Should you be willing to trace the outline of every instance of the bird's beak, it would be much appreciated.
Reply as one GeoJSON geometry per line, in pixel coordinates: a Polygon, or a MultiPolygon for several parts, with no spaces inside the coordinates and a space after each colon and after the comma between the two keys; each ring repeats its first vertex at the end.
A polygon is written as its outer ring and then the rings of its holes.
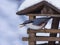
{"type": "Polygon", "coordinates": [[[23,23],[22,25],[21,23],[19,27],[21,28],[24,27],[23,23]]]}

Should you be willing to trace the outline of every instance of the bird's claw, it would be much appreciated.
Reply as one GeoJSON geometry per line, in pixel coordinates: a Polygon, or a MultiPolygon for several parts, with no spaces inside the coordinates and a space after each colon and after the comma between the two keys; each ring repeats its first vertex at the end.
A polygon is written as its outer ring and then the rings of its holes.
{"type": "Polygon", "coordinates": [[[46,29],[48,28],[44,28],[44,32],[46,32],[46,29]]]}

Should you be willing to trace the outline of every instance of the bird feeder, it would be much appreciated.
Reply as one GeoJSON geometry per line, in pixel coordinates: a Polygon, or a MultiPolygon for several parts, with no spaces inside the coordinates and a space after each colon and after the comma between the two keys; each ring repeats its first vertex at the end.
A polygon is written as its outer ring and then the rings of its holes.
{"type": "Polygon", "coordinates": [[[38,3],[27,8],[23,10],[17,12],[16,14],[20,15],[24,15],[29,16],[30,21],[31,20],[36,18],[36,16],[52,16],[53,17],[52,26],[51,24],[51,29],[44,29],[47,31],[45,32],[44,31],[43,29],[39,30],[36,30],[28,29],[27,33],[29,34],[29,37],[23,37],[23,41],[29,41],[29,45],[36,45],[36,41],[48,41],[48,44],[40,44],[43,45],[58,45],[60,43],[57,44],[54,42],[59,41],[60,41],[60,38],[58,36],[57,38],[57,33],[60,33],[60,30],[58,29],[60,16],[60,10],[56,7],[50,3],[46,1],[42,1],[38,3]],[[50,36],[49,37],[45,36],[41,36],[37,37],[36,34],[37,33],[39,32],[40,34],[40,32],[49,33],[50,33],[50,36]]]}

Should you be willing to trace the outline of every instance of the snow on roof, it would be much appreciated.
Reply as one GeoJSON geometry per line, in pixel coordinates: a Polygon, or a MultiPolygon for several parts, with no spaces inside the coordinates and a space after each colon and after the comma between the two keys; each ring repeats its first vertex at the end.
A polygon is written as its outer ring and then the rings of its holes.
{"type": "Polygon", "coordinates": [[[43,0],[25,0],[21,5],[18,10],[19,11],[29,7],[38,3],[42,1],[43,0]]]}
{"type": "Polygon", "coordinates": [[[45,0],[48,2],[53,5],[59,9],[60,9],[60,5],[59,7],[60,3],[60,0],[45,0]]]}
{"type": "MultiPolygon", "coordinates": [[[[18,11],[24,10],[24,9],[36,4],[42,1],[44,0],[42,0],[25,0],[19,8],[18,11]]],[[[60,0],[59,1],[57,0],[45,0],[46,1],[50,3],[59,9],[60,9],[60,5],[59,7],[60,3],[60,0]]]]}

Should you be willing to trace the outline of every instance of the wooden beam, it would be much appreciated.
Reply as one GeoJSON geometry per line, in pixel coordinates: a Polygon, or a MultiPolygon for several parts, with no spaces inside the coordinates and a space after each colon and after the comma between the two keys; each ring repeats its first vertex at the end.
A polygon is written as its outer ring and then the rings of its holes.
{"type": "Polygon", "coordinates": [[[36,16],[31,16],[33,15],[29,16],[29,19],[32,20],[36,18],[36,16]]]}
{"type": "Polygon", "coordinates": [[[27,16],[51,16],[56,17],[60,17],[60,14],[27,14],[27,16]]]}
{"type": "Polygon", "coordinates": [[[41,37],[40,35],[39,37],[35,37],[31,39],[27,37],[23,37],[23,41],[29,41],[30,39],[31,42],[38,41],[60,41],[60,38],[58,37],[47,37],[43,36],[41,37]]]}
{"type": "MultiPolygon", "coordinates": [[[[51,28],[53,29],[58,29],[59,23],[59,18],[53,18],[52,27],[51,28]]],[[[52,33],[51,32],[50,37],[56,37],[57,35],[57,33],[52,33]]],[[[48,45],[55,45],[55,41],[49,41],[48,45]]],[[[59,30],[57,30],[57,31],[58,31],[59,30]]]]}
{"type": "Polygon", "coordinates": [[[29,36],[29,43],[28,41],[29,45],[36,45],[36,41],[30,41],[36,37],[36,33],[30,33],[29,36]]]}
{"type": "MultiPolygon", "coordinates": [[[[36,36],[36,34],[32,33],[30,35],[29,33],[29,38],[30,38],[29,43],[28,41],[29,45],[36,45],[36,41],[33,42],[31,41],[30,40],[36,36]]],[[[36,16],[31,16],[33,15],[29,16],[29,20],[32,20],[36,18],[36,16]]]]}
{"type": "Polygon", "coordinates": [[[27,30],[27,33],[60,33],[60,29],[45,29],[35,30],[29,29],[31,30],[27,30]]]}

